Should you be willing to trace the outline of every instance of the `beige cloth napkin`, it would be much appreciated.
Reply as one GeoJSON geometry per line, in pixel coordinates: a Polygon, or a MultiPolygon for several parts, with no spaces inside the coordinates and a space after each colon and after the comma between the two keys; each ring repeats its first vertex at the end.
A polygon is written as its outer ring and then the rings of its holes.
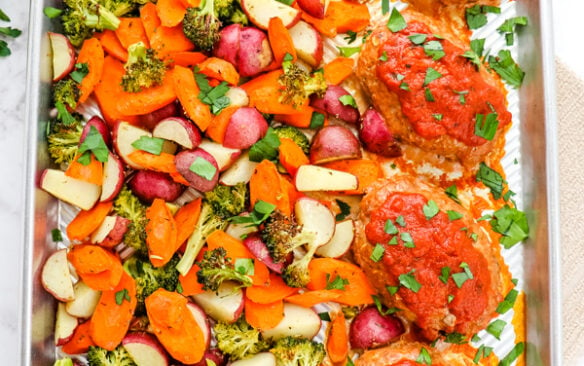
{"type": "Polygon", "coordinates": [[[557,62],[557,107],[558,116],[559,142],[560,200],[562,267],[563,357],[565,365],[584,365],[584,218],[582,214],[584,207],[584,161],[583,157],[584,147],[584,82],[560,62],[557,62]]]}

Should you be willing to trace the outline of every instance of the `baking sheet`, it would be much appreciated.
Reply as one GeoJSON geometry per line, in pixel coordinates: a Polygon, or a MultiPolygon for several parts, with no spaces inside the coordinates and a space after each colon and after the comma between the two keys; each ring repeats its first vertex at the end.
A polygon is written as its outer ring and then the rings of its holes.
{"type": "MultiPolygon", "coordinates": [[[[526,78],[519,92],[511,92],[509,96],[509,108],[513,115],[513,126],[507,135],[506,155],[502,162],[511,189],[515,191],[518,204],[530,217],[531,236],[527,242],[503,253],[512,270],[514,278],[520,278],[520,287],[527,292],[527,365],[561,365],[560,339],[561,321],[559,310],[559,260],[558,207],[555,116],[553,108],[545,103],[554,99],[551,36],[551,16],[549,0],[515,2],[503,1],[501,21],[517,13],[529,17],[530,24],[520,35],[518,41],[520,48],[514,51],[520,64],[526,72],[526,78]],[[516,158],[521,164],[514,164],[516,158]]],[[[48,117],[50,78],[50,48],[46,30],[54,30],[55,25],[41,14],[44,6],[57,6],[53,1],[31,2],[27,98],[27,125],[29,140],[29,155],[27,159],[28,184],[26,205],[25,260],[21,355],[23,365],[52,365],[55,351],[52,335],[56,302],[40,285],[40,268],[45,259],[55,248],[51,247],[50,231],[68,221],[69,215],[52,197],[37,188],[38,176],[49,164],[43,137],[48,117]]],[[[481,334],[487,345],[493,345],[498,356],[504,356],[515,344],[512,329],[509,325],[498,342],[492,336],[481,334]]],[[[504,47],[502,37],[487,37],[486,48],[499,49],[504,47]]],[[[490,24],[475,35],[479,38],[491,35],[497,24],[490,24]]],[[[513,312],[508,312],[503,319],[509,321],[513,312]]],[[[334,41],[342,43],[342,35],[334,41]]]]}

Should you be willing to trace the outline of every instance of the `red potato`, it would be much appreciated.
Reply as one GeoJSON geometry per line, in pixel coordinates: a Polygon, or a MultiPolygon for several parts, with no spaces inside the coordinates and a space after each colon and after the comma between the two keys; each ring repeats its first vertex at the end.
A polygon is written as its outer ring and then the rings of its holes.
{"type": "Polygon", "coordinates": [[[242,315],[244,307],[244,296],[243,292],[235,282],[223,282],[219,287],[218,292],[208,291],[192,296],[193,300],[204,310],[206,314],[215,320],[230,323],[234,323],[242,315]]]}
{"type": "Polygon", "coordinates": [[[194,303],[190,302],[186,305],[197,323],[203,334],[203,341],[205,345],[205,348],[208,348],[210,343],[211,337],[211,330],[209,322],[207,316],[201,307],[194,303]]]}
{"type": "MultiPolygon", "coordinates": [[[[251,234],[258,232],[258,226],[241,223],[230,222],[225,231],[229,235],[235,238],[240,240],[245,238],[251,234]]],[[[243,216],[248,217],[250,213],[245,212],[238,215],[239,216],[243,216]]]]}
{"type": "Polygon", "coordinates": [[[166,118],[179,116],[179,109],[176,102],[172,102],[167,105],[159,109],[149,113],[139,116],[139,121],[141,125],[145,127],[149,130],[153,130],[157,123],[162,120],[166,118]]]}
{"type": "Polygon", "coordinates": [[[232,87],[226,92],[225,96],[229,98],[231,107],[244,107],[248,105],[249,103],[249,97],[244,89],[239,87],[232,87]]]}
{"type": "Polygon", "coordinates": [[[57,300],[64,301],[70,301],[74,299],[75,295],[67,258],[67,249],[62,249],[55,252],[48,257],[43,267],[41,275],[41,282],[46,291],[53,295],[57,300]]]}
{"type": "MultiPolygon", "coordinates": [[[[273,60],[273,56],[268,39],[265,33],[258,29],[251,27],[244,27],[240,33],[238,57],[238,62],[237,67],[241,77],[247,77],[255,76],[264,70],[267,66],[271,64],[273,60]]],[[[272,2],[277,0],[268,0],[272,2]]]]}
{"type": "Polygon", "coordinates": [[[316,250],[316,254],[320,256],[332,258],[339,258],[348,252],[354,239],[354,224],[351,219],[336,223],[333,237],[325,245],[321,246],[316,250]]]}
{"type": "Polygon", "coordinates": [[[138,365],[159,366],[167,366],[169,359],[165,349],[153,335],[143,332],[132,332],[134,333],[129,333],[122,339],[122,345],[136,364],[138,365]]]}
{"type": "Polygon", "coordinates": [[[361,158],[362,155],[359,141],[355,136],[348,128],[338,125],[331,125],[324,127],[317,132],[312,141],[310,148],[310,161],[314,164],[321,164],[338,160],[353,159],[361,158]]]}
{"type": "Polygon", "coordinates": [[[91,234],[90,240],[91,242],[106,248],[112,248],[121,243],[131,221],[129,219],[118,216],[107,216],[97,230],[91,234]]]}
{"type": "Polygon", "coordinates": [[[100,198],[101,202],[109,201],[114,199],[122,188],[125,178],[124,167],[121,161],[117,156],[110,152],[108,156],[108,160],[103,164],[103,176],[101,193],[100,198]]]}
{"type": "Polygon", "coordinates": [[[327,1],[315,0],[298,0],[297,3],[302,10],[309,15],[318,19],[323,19],[325,15],[326,9],[328,4],[328,0],[327,1]]]}
{"type": "Polygon", "coordinates": [[[321,320],[314,310],[290,303],[284,303],[284,316],[280,323],[273,328],[261,331],[263,338],[267,339],[272,338],[276,340],[282,338],[289,336],[296,337],[302,337],[310,339],[316,336],[320,329],[321,325],[321,320]]]}
{"type": "Polygon", "coordinates": [[[243,243],[256,258],[267,266],[271,270],[275,272],[280,274],[284,271],[285,263],[275,263],[270,255],[266,245],[262,240],[259,235],[253,234],[248,236],[244,239],[243,243]]]}
{"type": "Polygon", "coordinates": [[[240,36],[242,28],[241,24],[233,24],[227,26],[222,29],[220,33],[221,37],[218,43],[214,46],[213,53],[214,56],[224,59],[232,64],[237,67],[238,65],[238,55],[240,47],[240,36]]]}
{"type": "Polygon", "coordinates": [[[195,189],[201,192],[207,192],[213,189],[218,182],[219,172],[218,164],[211,154],[202,149],[198,148],[194,150],[186,150],[179,153],[175,156],[175,163],[177,170],[191,185],[195,189]],[[202,172],[196,172],[196,166],[202,166],[207,168],[210,174],[212,170],[211,165],[215,171],[212,177],[205,177],[202,172]],[[195,171],[191,170],[192,165],[196,165],[193,168],[195,171]]]}
{"type": "Polygon", "coordinates": [[[52,79],[54,82],[60,80],[69,74],[73,69],[76,62],[75,50],[67,37],[58,33],[48,32],[52,53],[52,61],[53,77],[52,79]]]}
{"type": "Polygon", "coordinates": [[[234,112],[229,121],[225,134],[223,145],[226,147],[237,149],[246,149],[250,147],[267,133],[268,125],[261,113],[254,108],[248,107],[243,107],[234,112]]]}
{"type": "MultiPolygon", "coordinates": [[[[208,366],[211,364],[206,361],[211,361],[217,366],[225,366],[226,362],[226,359],[222,352],[217,348],[210,348],[205,351],[202,360],[190,366],[208,366]]],[[[179,365],[174,365],[177,366],[179,365]]]]}
{"type": "Polygon", "coordinates": [[[351,347],[361,349],[369,349],[385,345],[395,338],[401,335],[404,331],[403,325],[399,319],[391,315],[381,315],[376,307],[369,307],[360,312],[352,321],[349,334],[351,347]]]}
{"type": "Polygon", "coordinates": [[[74,300],[67,302],[65,306],[67,313],[78,318],[86,319],[92,316],[101,296],[101,292],[88,287],[83,281],[79,281],[74,286],[74,290],[75,296],[74,300]]]}
{"type": "Polygon", "coordinates": [[[203,139],[199,147],[207,152],[212,155],[215,159],[221,172],[229,168],[238,158],[241,154],[241,151],[238,149],[234,149],[226,147],[221,144],[205,139],[203,139]]]}
{"type": "Polygon", "coordinates": [[[131,145],[143,136],[152,137],[151,133],[148,131],[139,127],[134,126],[124,121],[119,121],[114,127],[112,131],[113,139],[113,145],[118,155],[122,160],[126,164],[130,167],[136,169],[142,169],[142,167],[132,161],[128,156],[128,155],[137,150],[131,145]]]}
{"type": "MultiPolygon", "coordinates": [[[[341,101],[341,97],[348,95],[350,96],[350,93],[342,87],[335,85],[329,85],[325,94],[322,98],[313,97],[311,101],[311,106],[324,111],[348,123],[357,123],[359,119],[359,110],[351,105],[344,105],[341,101]]],[[[348,96],[344,98],[350,99],[348,96]]]]}
{"type": "Polygon", "coordinates": [[[251,22],[261,29],[268,29],[269,21],[272,17],[277,17],[281,19],[285,27],[289,28],[298,22],[301,17],[301,12],[294,8],[276,0],[241,0],[241,5],[243,10],[246,14],[251,22]]]}
{"type": "Polygon", "coordinates": [[[97,185],[66,176],[64,171],[53,169],[45,169],[41,175],[39,184],[42,189],[61,200],[76,206],[84,210],[88,210],[93,207],[100,197],[101,193],[101,187],[97,185]]]}
{"type": "Polygon", "coordinates": [[[315,236],[313,243],[314,246],[321,246],[330,241],[334,234],[335,230],[335,218],[329,208],[319,201],[309,197],[301,197],[295,202],[294,212],[299,224],[302,224],[302,232],[312,232],[315,236]]]}
{"type": "Polygon", "coordinates": [[[316,165],[306,164],[308,165],[303,165],[297,170],[294,182],[297,190],[301,192],[314,191],[344,191],[357,189],[358,185],[358,180],[355,175],[345,172],[331,169],[316,165]]]}
{"type": "Polygon", "coordinates": [[[313,67],[317,67],[321,63],[323,56],[323,42],[320,33],[311,25],[301,20],[292,27],[289,30],[295,49],[299,58],[313,67]]]}
{"type": "Polygon", "coordinates": [[[151,203],[156,198],[160,198],[167,202],[171,202],[177,199],[182,193],[185,187],[181,184],[176,182],[166,173],[147,170],[138,170],[132,177],[128,183],[128,186],[137,197],[146,202],[151,203]]]}
{"type": "Polygon", "coordinates": [[[92,116],[87,122],[84,127],[80,138],[80,142],[83,142],[89,132],[91,127],[94,127],[101,135],[105,143],[108,147],[111,146],[111,134],[109,128],[102,118],[98,116],[92,116]]]}
{"type": "Polygon", "coordinates": [[[73,336],[74,332],[77,327],[79,323],[77,318],[69,314],[66,310],[65,303],[59,302],[58,305],[56,314],[55,323],[54,337],[56,346],[60,346],[66,344],[73,336]]]}
{"type": "Polygon", "coordinates": [[[241,182],[248,183],[250,180],[256,167],[259,163],[250,161],[249,156],[247,152],[245,152],[222,174],[219,181],[224,185],[233,186],[241,182]]]}
{"type": "Polygon", "coordinates": [[[201,142],[201,134],[192,122],[182,117],[168,117],[159,121],[154,128],[152,132],[153,137],[156,137],[175,142],[179,145],[187,149],[192,149],[198,146],[201,142]]]}
{"type": "Polygon", "coordinates": [[[366,111],[362,117],[359,132],[359,137],[365,148],[370,151],[386,157],[397,157],[401,155],[401,150],[397,142],[394,138],[385,121],[382,115],[374,109],[371,108],[366,111]]]}

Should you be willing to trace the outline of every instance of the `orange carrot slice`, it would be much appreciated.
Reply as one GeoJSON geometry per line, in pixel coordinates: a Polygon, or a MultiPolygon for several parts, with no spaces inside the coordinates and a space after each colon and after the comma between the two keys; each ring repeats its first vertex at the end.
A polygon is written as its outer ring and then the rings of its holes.
{"type": "Polygon", "coordinates": [[[173,27],[181,24],[186,13],[186,7],[181,0],[158,0],[156,4],[157,13],[160,19],[162,25],[166,27],[173,27]]]}
{"type": "Polygon", "coordinates": [[[100,41],[103,48],[106,53],[125,63],[128,58],[128,54],[127,50],[120,42],[115,32],[111,30],[106,30],[99,34],[97,32],[95,35],[100,41]]]}
{"type": "Polygon", "coordinates": [[[294,46],[292,39],[288,30],[284,25],[280,17],[272,17],[269,22],[268,31],[268,38],[271,46],[275,61],[278,66],[282,64],[284,57],[288,54],[292,57],[292,61],[296,61],[297,57],[296,49],[294,46]]]}
{"type": "Polygon", "coordinates": [[[283,280],[279,275],[270,272],[269,283],[264,286],[251,286],[246,289],[246,296],[251,300],[257,303],[263,304],[267,304],[284,299],[289,296],[298,292],[300,289],[291,287],[285,284],[283,280]]]}
{"type": "Polygon", "coordinates": [[[175,66],[172,74],[172,78],[175,92],[180,102],[190,119],[194,121],[201,131],[205,131],[213,119],[209,106],[203,103],[198,97],[200,90],[195,81],[193,72],[189,69],[181,66],[175,66]]]}
{"type": "Polygon", "coordinates": [[[120,18],[120,23],[119,27],[115,31],[115,33],[120,42],[123,47],[127,50],[129,46],[136,43],[141,42],[148,48],[150,47],[150,43],[143,25],[141,19],[136,17],[128,18],[129,17],[120,18]]]}
{"type": "Polygon", "coordinates": [[[271,329],[278,325],[283,318],[284,314],[284,302],[281,300],[266,304],[255,303],[248,298],[245,298],[245,320],[253,327],[260,330],[266,330],[271,329]]]}
{"type": "Polygon", "coordinates": [[[239,83],[240,77],[237,71],[233,65],[229,62],[219,58],[215,57],[209,57],[198,65],[201,73],[211,78],[226,82],[231,85],[238,85],[239,83]]]}
{"type": "Polygon", "coordinates": [[[279,160],[282,165],[290,175],[295,176],[297,169],[301,166],[309,163],[309,159],[303,151],[293,140],[286,138],[281,138],[280,141],[281,143],[279,147],[279,160]]]}
{"type": "Polygon", "coordinates": [[[110,211],[113,205],[113,201],[108,202],[101,202],[99,203],[91,209],[86,211],[84,210],[80,211],[67,227],[67,235],[70,240],[76,240],[80,241],[86,238],[100,226],[110,211]]]}
{"type": "Polygon", "coordinates": [[[104,67],[104,60],[105,54],[100,42],[97,38],[91,38],[84,41],[79,52],[77,59],[77,64],[87,64],[89,73],[84,76],[79,86],[80,92],[80,96],[78,102],[80,104],[85,102],[101,79],[104,67]]]}
{"type": "Polygon", "coordinates": [[[326,348],[328,356],[334,364],[345,362],[347,358],[349,350],[349,343],[347,326],[343,312],[338,312],[333,318],[330,325],[326,342],[326,348]]]}
{"type": "Polygon", "coordinates": [[[151,205],[146,211],[146,217],[148,221],[146,228],[146,241],[148,249],[150,262],[156,267],[160,267],[169,262],[178,247],[176,243],[177,235],[177,230],[176,223],[173,216],[168,207],[163,199],[155,198],[151,205]]]}
{"type": "Polygon", "coordinates": [[[325,289],[323,290],[319,290],[307,291],[303,293],[290,296],[286,298],[286,301],[291,303],[305,307],[312,307],[318,304],[331,301],[336,301],[341,295],[341,290],[329,290],[325,289]]]}
{"type": "Polygon", "coordinates": [[[90,163],[86,165],[79,163],[78,160],[82,155],[77,155],[74,160],[70,163],[65,172],[65,175],[80,180],[97,185],[102,185],[103,179],[103,164],[97,160],[93,154],[90,154],[90,163]]]}
{"type": "Polygon", "coordinates": [[[324,77],[328,84],[333,85],[338,85],[353,73],[354,64],[354,60],[350,58],[346,57],[339,57],[328,63],[323,67],[324,77]]]}

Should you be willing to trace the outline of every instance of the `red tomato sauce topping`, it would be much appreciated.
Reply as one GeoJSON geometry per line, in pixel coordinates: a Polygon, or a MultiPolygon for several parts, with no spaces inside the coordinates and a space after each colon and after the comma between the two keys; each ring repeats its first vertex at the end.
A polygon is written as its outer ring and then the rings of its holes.
{"type": "Polygon", "coordinates": [[[511,115],[506,109],[505,97],[501,91],[486,82],[473,64],[463,57],[464,51],[447,40],[439,38],[432,34],[428,27],[421,23],[410,23],[407,28],[399,32],[390,34],[381,49],[379,55],[382,60],[377,68],[378,76],[390,90],[398,95],[403,113],[409,120],[415,132],[422,137],[429,139],[447,135],[469,146],[478,146],[484,144],[487,140],[475,134],[476,117],[478,113],[486,117],[489,113],[497,113],[498,129],[510,123],[511,115]],[[436,61],[424,51],[424,45],[430,49],[438,43],[442,46],[445,55],[436,61]],[[429,68],[439,72],[442,76],[424,85],[429,68]],[[413,35],[426,35],[424,42],[417,46],[409,37],[413,35]]]}
{"type": "Polygon", "coordinates": [[[366,236],[371,245],[382,244],[385,249],[382,260],[390,277],[388,282],[399,287],[398,293],[410,309],[417,314],[419,324],[423,329],[437,319],[432,319],[440,309],[448,308],[450,313],[456,316],[456,325],[472,321],[482,314],[487,305],[491,280],[487,262],[479,250],[474,248],[470,232],[465,229],[466,220],[460,219],[451,221],[446,213],[441,211],[428,220],[422,210],[428,201],[423,195],[397,192],[390,194],[379,208],[371,214],[371,218],[365,229],[366,236]],[[400,275],[414,278],[421,286],[417,292],[400,285],[400,275]],[[473,278],[464,279],[460,289],[453,279],[452,274],[464,277],[463,262],[467,264],[473,278]],[[388,220],[392,222],[399,233],[395,234],[387,234],[385,227],[388,220]],[[403,241],[404,233],[410,233],[414,247],[406,247],[407,241],[403,241]],[[450,271],[445,284],[440,278],[444,267],[448,267],[450,271]],[[397,244],[389,244],[393,237],[397,237],[397,244]],[[405,226],[398,224],[402,215],[405,226]]]}

